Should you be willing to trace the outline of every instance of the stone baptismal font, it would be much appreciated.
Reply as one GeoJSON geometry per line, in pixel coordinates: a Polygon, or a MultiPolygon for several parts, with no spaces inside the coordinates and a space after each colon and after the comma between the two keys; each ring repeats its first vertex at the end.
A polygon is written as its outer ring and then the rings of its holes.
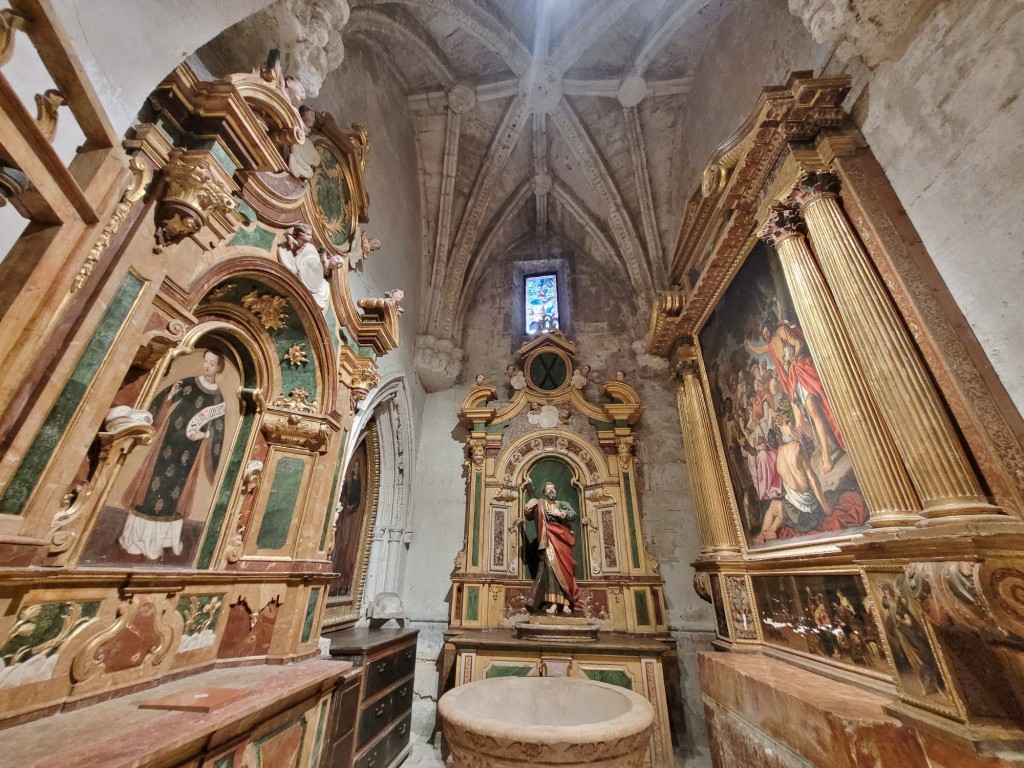
{"type": "Polygon", "coordinates": [[[589,766],[596,768],[639,768],[643,764],[654,719],[654,709],[644,697],[625,688],[595,681],[562,677],[498,677],[466,684],[448,691],[439,701],[438,711],[443,723],[444,736],[454,758],[456,768],[512,768],[538,765],[589,766]]]}

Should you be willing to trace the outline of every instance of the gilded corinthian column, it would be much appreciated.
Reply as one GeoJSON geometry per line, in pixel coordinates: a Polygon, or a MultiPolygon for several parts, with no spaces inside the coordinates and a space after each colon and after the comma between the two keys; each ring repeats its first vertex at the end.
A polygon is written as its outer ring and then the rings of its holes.
{"type": "Polygon", "coordinates": [[[802,206],[810,240],[832,292],[858,358],[867,374],[877,405],[887,423],[923,505],[922,515],[927,518],[1000,513],[999,509],[987,501],[942,402],[912,340],[892,300],[838,201],[839,179],[833,172],[807,173],[800,181],[797,197],[802,206]]]}
{"type": "Polygon", "coordinates": [[[916,524],[919,519],[919,502],[895,445],[872,398],[864,373],[856,357],[849,338],[840,321],[838,310],[804,236],[805,226],[798,211],[791,206],[775,206],[759,235],[778,252],[796,310],[827,394],[832,404],[845,442],[866,500],[871,510],[870,525],[880,527],[916,524]]]}
{"type": "Polygon", "coordinates": [[[684,444],[696,509],[698,527],[702,541],[702,552],[708,554],[738,551],[737,534],[730,505],[723,464],[717,453],[718,439],[712,427],[711,417],[696,361],[690,360],[684,363],[682,369],[683,380],[677,395],[684,444]]]}

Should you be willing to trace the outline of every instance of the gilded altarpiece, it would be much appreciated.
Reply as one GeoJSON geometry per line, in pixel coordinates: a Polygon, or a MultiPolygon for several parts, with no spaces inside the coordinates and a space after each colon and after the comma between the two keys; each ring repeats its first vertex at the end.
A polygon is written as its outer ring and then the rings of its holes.
{"type": "MultiPolygon", "coordinates": [[[[176,677],[242,661],[258,681],[269,663],[308,661],[316,652],[331,580],[340,466],[354,409],[377,380],[375,359],[398,344],[398,310],[391,296],[353,301],[348,286],[349,263],[365,246],[358,227],[369,219],[365,174],[369,142],[359,125],[343,131],[329,114],[297,109],[277,72],[265,69],[204,83],[183,64],[155,91],[121,151],[120,198],[84,247],[67,249],[59,270],[44,259],[49,294],[62,299],[52,323],[34,334],[20,383],[5,382],[0,473],[0,712],[4,721],[176,677]],[[288,160],[302,144],[313,148],[317,172],[306,178],[288,160]]],[[[345,665],[293,666],[290,685],[309,679],[259,738],[218,759],[217,766],[263,759],[317,763],[333,684],[345,665]]],[[[335,621],[354,621],[361,596],[357,578],[335,611],[335,621]]],[[[28,289],[39,276],[7,261],[2,279],[28,289]]],[[[0,336],[18,336],[27,316],[9,313],[0,320],[0,336]]],[[[366,562],[351,562],[348,573],[359,575],[366,562]]],[[[365,547],[355,545],[350,558],[365,557],[365,547]]],[[[36,32],[53,21],[39,15],[36,32]]],[[[42,14],[46,5],[19,3],[42,14]]]]}
{"type": "Polygon", "coordinates": [[[522,344],[510,366],[512,376],[498,388],[485,382],[472,388],[464,400],[458,419],[467,432],[467,506],[464,549],[458,554],[452,577],[450,628],[445,655],[450,685],[502,675],[575,675],[621,685],[646,696],[655,708],[657,722],[646,764],[660,767],[673,764],[665,687],[665,665],[674,663],[674,647],[669,637],[658,561],[647,551],[644,541],[635,429],[644,410],[635,391],[624,381],[607,381],[597,403],[584,398],[575,344],[556,331],[536,335],[522,344]],[[524,508],[550,481],[557,490],[558,498],[579,513],[573,523],[575,575],[581,594],[570,621],[597,625],[597,641],[552,643],[516,637],[515,626],[529,618],[531,585],[538,566],[536,525],[524,508]]]}
{"type": "MultiPolygon", "coordinates": [[[[994,754],[1021,754],[1019,667],[1024,640],[1019,621],[1024,539],[1021,525],[1022,423],[999,382],[985,368],[976,340],[954,329],[966,327],[896,200],[888,181],[841,107],[850,85],[847,77],[814,77],[796,73],[785,86],[767,88],[743,125],[716,150],[686,211],[669,278],[680,288],[657,297],[646,347],[669,359],[678,384],[679,410],[702,547],[693,586],[715,608],[718,648],[758,653],[779,663],[761,678],[714,654],[701,659],[710,730],[728,729],[729,689],[739,680],[776,689],[783,701],[787,664],[830,678],[875,712],[880,734],[895,718],[910,728],[911,752],[878,754],[879,765],[918,765],[932,760],[1009,765],[994,754]]],[[[821,696],[823,717],[841,716],[821,696]]]]}

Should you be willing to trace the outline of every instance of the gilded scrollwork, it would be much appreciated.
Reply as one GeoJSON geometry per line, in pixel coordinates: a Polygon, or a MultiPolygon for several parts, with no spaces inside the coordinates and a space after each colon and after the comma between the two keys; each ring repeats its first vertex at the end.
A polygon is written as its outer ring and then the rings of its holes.
{"type": "Polygon", "coordinates": [[[272,402],[272,407],[283,408],[304,413],[317,413],[320,408],[320,404],[318,400],[309,401],[310,392],[301,386],[290,391],[287,397],[280,395],[272,402]]]}
{"type": "Polygon", "coordinates": [[[8,7],[0,11],[0,67],[6,64],[12,57],[14,50],[17,31],[23,28],[26,20],[24,16],[15,12],[8,7]]]}
{"type": "Polygon", "coordinates": [[[71,677],[76,682],[81,683],[103,672],[112,673],[137,668],[148,662],[152,666],[159,666],[174,646],[176,637],[180,632],[174,625],[166,622],[166,615],[174,609],[160,604],[154,599],[141,599],[137,602],[131,597],[118,605],[116,619],[110,626],[93,637],[76,653],[71,666],[71,677]]]}
{"type": "Polygon", "coordinates": [[[272,412],[265,415],[261,428],[268,442],[279,445],[301,448],[315,453],[326,453],[331,431],[328,424],[316,419],[293,412],[287,413],[272,412]]]}
{"type": "Polygon", "coordinates": [[[283,329],[288,316],[284,310],[288,307],[288,300],[283,296],[268,294],[260,294],[256,289],[241,298],[242,306],[256,316],[263,328],[269,331],[283,329]]]}
{"type": "Polygon", "coordinates": [[[187,153],[175,151],[162,170],[164,186],[156,217],[157,228],[156,235],[158,252],[164,247],[178,243],[190,236],[194,235],[205,225],[211,215],[217,213],[224,215],[237,210],[237,204],[229,191],[224,188],[222,179],[210,169],[217,163],[208,153],[187,153]]]}
{"type": "Polygon", "coordinates": [[[70,529],[86,510],[92,510],[102,499],[108,486],[119,467],[136,447],[149,445],[153,441],[155,432],[149,412],[127,408],[115,409],[109,413],[104,430],[98,434],[99,451],[97,467],[92,477],[85,483],[72,490],[65,498],[65,506],[54,515],[47,536],[49,544],[48,554],[52,557],[62,555],[68,551],[79,538],[79,532],[70,529]]]}
{"type": "Polygon", "coordinates": [[[70,292],[73,293],[79,290],[88,280],[100,258],[110,245],[114,237],[127,219],[134,204],[143,197],[152,179],[152,168],[138,157],[133,157],[129,164],[132,175],[132,179],[122,198],[104,227],[99,237],[88,254],[83,265],[73,280],[70,292]]]}

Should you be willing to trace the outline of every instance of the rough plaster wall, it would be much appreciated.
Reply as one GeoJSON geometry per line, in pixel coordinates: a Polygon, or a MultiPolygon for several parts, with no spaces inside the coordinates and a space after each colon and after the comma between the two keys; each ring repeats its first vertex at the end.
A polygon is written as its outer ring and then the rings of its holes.
{"type": "MultiPolygon", "coordinates": [[[[693,92],[687,97],[686,116],[683,121],[680,170],[676,211],[680,219],[686,202],[698,187],[701,174],[712,153],[745,120],[764,86],[785,83],[790,72],[800,70],[821,71],[831,56],[831,46],[816,44],[802,23],[789,13],[784,0],[760,0],[756,2],[731,2],[725,15],[696,67],[693,92]]],[[[678,222],[673,232],[673,246],[680,227],[678,222]]]]}
{"type": "Polygon", "coordinates": [[[1019,410],[1024,410],[1024,314],[1020,307],[1020,287],[1024,282],[1024,184],[1024,97],[1024,3],[1019,0],[961,0],[939,4],[899,57],[879,64],[852,111],[935,263],[1019,410]]]}
{"type": "Polygon", "coordinates": [[[201,0],[95,0],[85,3],[75,0],[53,0],[53,6],[71,41],[83,67],[107,112],[116,133],[123,134],[129,127],[148,96],[170,71],[199,47],[232,25],[269,5],[272,0],[233,0],[229,2],[208,2],[201,0]]]}

